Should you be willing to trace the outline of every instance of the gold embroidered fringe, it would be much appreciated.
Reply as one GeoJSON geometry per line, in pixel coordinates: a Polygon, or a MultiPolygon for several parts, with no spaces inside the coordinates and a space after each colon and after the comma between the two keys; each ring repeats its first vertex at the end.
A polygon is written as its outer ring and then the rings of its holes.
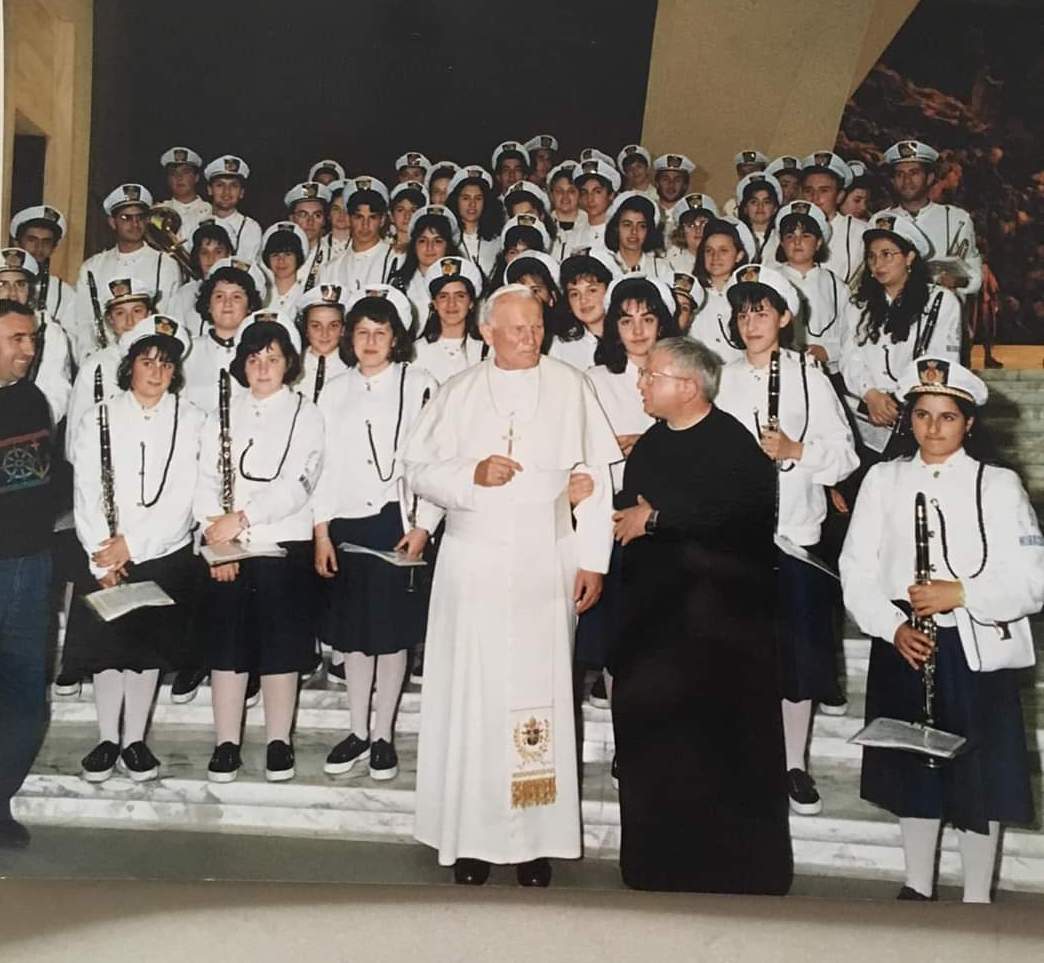
{"type": "Polygon", "coordinates": [[[512,808],[526,808],[532,806],[554,804],[557,796],[556,777],[552,774],[547,776],[533,777],[515,777],[512,781],[512,808]]]}

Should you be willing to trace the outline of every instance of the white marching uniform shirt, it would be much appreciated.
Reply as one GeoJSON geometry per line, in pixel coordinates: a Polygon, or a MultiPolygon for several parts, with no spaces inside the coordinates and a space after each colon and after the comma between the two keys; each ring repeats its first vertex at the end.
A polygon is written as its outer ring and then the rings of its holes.
{"type": "MultiPolygon", "coordinates": [[[[1040,611],[1044,603],[1044,538],[1024,487],[1015,472],[992,465],[984,466],[982,477],[981,532],[976,494],[979,463],[961,448],[941,464],[925,464],[919,452],[909,459],[897,459],[872,466],[861,485],[839,561],[845,607],[863,631],[892,644],[896,629],[908,619],[892,600],[906,600],[915,573],[914,504],[917,492],[924,492],[928,502],[929,552],[935,579],[959,580],[963,585],[968,615],[980,623],[1015,622],[1040,611]]],[[[934,615],[938,625],[951,626],[956,622],[952,612],[934,615]]]]}
{"type": "Polygon", "coordinates": [[[691,323],[686,335],[693,340],[698,340],[717,354],[725,364],[744,356],[744,351],[730,343],[728,339],[732,310],[725,292],[710,285],[706,288],[707,297],[701,308],[693,314],[691,323]]]}
{"type": "Polygon", "coordinates": [[[676,245],[670,245],[667,250],[666,257],[671,270],[675,272],[693,274],[695,273],[696,255],[694,252],[690,252],[687,248],[683,248],[676,245]]]}
{"type": "Polygon", "coordinates": [[[576,229],[574,238],[569,253],[581,251],[587,248],[604,247],[605,232],[608,222],[608,218],[598,225],[594,225],[589,222],[576,229]]]}
{"type": "Polygon", "coordinates": [[[484,279],[488,281],[502,249],[499,237],[488,240],[481,238],[478,233],[471,233],[463,232],[461,236],[460,250],[462,255],[480,268],[484,279]]]}
{"type": "MultiPolygon", "coordinates": [[[[324,523],[336,518],[362,518],[378,515],[386,504],[399,501],[404,531],[409,530],[408,515],[413,494],[405,489],[401,449],[422,409],[426,393],[429,402],[438,389],[437,382],[425,371],[412,364],[393,363],[374,376],[366,377],[355,366],[321,393],[319,405],[326,427],[326,444],[323,471],[316,488],[313,506],[315,524],[324,523]],[[394,445],[398,434],[399,451],[394,445]]],[[[433,534],[442,518],[443,510],[418,497],[415,525],[433,534]]]]}
{"type": "Polygon", "coordinates": [[[279,293],[271,275],[265,271],[270,281],[264,305],[266,309],[282,312],[286,317],[295,318],[297,311],[297,303],[304,292],[303,282],[297,281],[283,294],[279,293]]]}
{"type": "Polygon", "coordinates": [[[83,421],[84,413],[95,405],[95,375],[100,366],[102,374],[102,400],[114,398],[120,391],[117,384],[117,373],[123,354],[112,331],[108,330],[109,346],[93,353],[78,370],[68,401],[65,446],[66,457],[73,465],[76,447],[76,436],[83,421]]]}
{"type": "Polygon", "coordinates": [[[171,257],[144,244],[131,253],[121,253],[114,247],[92,256],[81,265],[77,281],[74,317],[75,333],[69,332],[77,350],[87,346],[87,350],[77,355],[77,362],[82,363],[83,358],[95,349],[95,317],[89,289],[88,272],[93,273],[97,287],[101,310],[104,311],[106,296],[106,283],[114,278],[135,277],[159,300],[153,305],[157,313],[169,313],[175,293],[182,283],[181,269],[171,257]]]}
{"type": "Polygon", "coordinates": [[[847,285],[852,286],[862,269],[864,261],[864,248],[863,233],[870,227],[867,222],[838,211],[830,221],[831,237],[827,250],[827,257],[821,266],[828,268],[847,285]]]}
{"type": "Polygon", "coordinates": [[[578,858],[582,851],[571,672],[575,608],[572,598],[576,569],[606,572],[612,540],[609,464],[621,455],[587,378],[567,365],[543,357],[535,368],[504,372],[489,359],[450,380],[425,409],[405,448],[406,479],[416,493],[447,510],[446,527],[434,576],[428,627],[418,755],[415,837],[438,850],[439,864],[450,865],[460,856],[498,863],[519,863],[539,857],[578,858]],[[525,468],[503,487],[479,487],[472,481],[476,465],[492,453],[508,453],[525,468]],[[570,470],[584,464],[595,479],[595,493],[570,513],[567,490],[570,470]],[[553,780],[554,793],[526,806],[526,777],[553,780]]]}
{"type": "Polygon", "coordinates": [[[926,355],[955,362],[959,361],[961,334],[961,316],[960,303],[953,293],[937,285],[929,285],[929,292],[924,311],[903,342],[893,343],[890,335],[881,334],[876,344],[871,342],[859,343],[859,329],[863,311],[854,301],[849,307],[844,328],[840,369],[848,393],[847,400],[864,444],[878,452],[883,452],[894,430],[890,427],[872,425],[858,407],[870,389],[895,394],[900,376],[917,356],[926,355]],[[926,344],[918,344],[923,338],[924,329],[938,301],[938,311],[934,327],[926,344]]]}
{"type": "Polygon", "coordinates": [[[181,225],[179,231],[179,236],[184,242],[186,250],[191,250],[193,234],[201,221],[213,217],[212,205],[203,198],[197,195],[192,201],[185,203],[172,198],[158,202],[158,206],[166,207],[175,211],[181,217],[181,225]]]}
{"type": "Polygon", "coordinates": [[[214,215],[215,222],[224,228],[231,238],[233,246],[232,256],[240,260],[253,261],[259,259],[261,255],[261,244],[263,233],[259,223],[254,219],[236,210],[225,216],[214,215]]]}
{"type": "Polygon", "coordinates": [[[760,234],[752,229],[750,229],[755,239],[756,249],[756,255],[753,259],[753,263],[760,263],[777,269],[779,263],[775,256],[779,246],[779,233],[774,227],[766,233],[760,234]]]}
{"type": "MultiPolygon", "coordinates": [[[[423,330],[428,319],[431,303],[430,291],[427,283],[424,278],[424,268],[418,265],[404,293],[407,297],[413,309],[413,317],[410,324],[406,325],[408,332],[413,336],[423,330]]],[[[407,319],[403,319],[404,325],[407,319]]]]}
{"type": "MultiPolygon", "coordinates": [[[[231,449],[234,478],[234,511],[244,511],[251,526],[238,538],[257,542],[312,541],[312,496],[321,473],[324,444],[324,420],[316,406],[295,391],[284,386],[268,398],[259,399],[246,389],[230,402],[231,449]]],[[[204,529],[210,517],[223,514],[221,506],[222,479],[219,464],[220,442],[220,419],[216,413],[208,416],[203,432],[199,464],[199,476],[194,499],[194,516],[204,529]]]]}
{"type": "Polygon", "coordinates": [[[900,207],[889,208],[889,213],[904,215],[913,220],[928,238],[932,246],[930,262],[954,259],[960,261],[969,278],[967,285],[954,291],[962,300],[967,296],[976,294],[981,290],[982,280],[983,258],[978,250],[974,222],[968,212],[954,205],[934,203],[930,201],[915,214],[900,207]]]}
{"type": "MultiPolygon", "coordinates": [[[[125,538],[131,561],[139,563],[166,556],[190,543],[194,522],[192,507],[198,469],[198,451],[205,418],[202,412],[188,401],[167,392],[153,408],[144,408],[130,391],[122,391],[107,402],[109,420],[118,534],[125,538]]],[[[78,539],[89,557],[109,538],[102,493],[98,406],[92,406],[83,416],[77,432],[75,455],[74,517],[78,539]]],[[[105,575],[107,570],[90,562],[91,573],[98,579],[105,575]]]]}
{"type": "MultiPolygon", "coordinates": [[[[800,460],[785,459],[778,472],[779,500],[777,532],[804,548],[819,543],[822,523],[827,513],[825,486],[835,485],[853,472],[859,464],[849,424],[833,386],[822,370],[795,351],[780,350],[780,384],[779,417],[781,429],[790,439],[804,444],[800,460]]],[[[715,406],[737,418],[757,441],[767,428],[769,365],[756,369],[745,357],[724,366],[715,406]]]]}
{"type": "Polygon", "coordinates": [[[384,239],[362,253],[350,248],[339,257],[326,263],[321,270],[321,278],[323,283],[338,285],[347,293],[351,293],[373,284],[385,283],[390,272],[392,263],[395,258],[391,246],[384,239]]]}
{"type": "MultiPolygon", "coordinates": [[[[319,355],[310,347],[306,347],[302,356],[302,375],[293,387],[305,397],[318,405],[315,393],[319,359],[319,355]]],[[[344,376],[349,370],[340,356],[339,350],[337,349],[325,356],[323,385],[320,389],[320,398],[333,380],[344,376]]]]}
{"type": "Polygon", "coordinates": [[[207,326],[196,308],[196,303],[203,281],[192,279],[180,287],[174,295],[170,307],[164,313],[182,323],[194,339],[205,334],[207,326]]]}
{"type": "Polygon", "coordinates": [[[564,261],[578,245],[589,223],[585,212],[578,209],[575,220],[571,222],[562,222],[555,213],[551,214],[556,226],[556,237],[552,245],[552,249],[549,253],[560,262],[564,261]],[[563,223],[568,223],[570,227],[565,227],[563,223]]]}
{"type": "Polygon", "coordinates": [[[432,343],[421,337],[414,341],[415,363],[424,369],[441,385],[454,375],[480,362],[482,358],[483,341],[469,337],[463,338],[450,338],[440,337],[432,343]]]}
{"type": "Polygon", "coordinates": [[[831,270],[820,265],[814,265],[803,274],[788,264],[782,264],[777,268],[797,290],[801,308],[799,317],[794,319],[795,347],[806,348],[815,345],[822,347],[828,354],[827,370],[832,373],[837,372],[840,364],[843,330],[847,322],[850,299],[849,289],[831,270]]]}
{"type": "MultiPolygon", "coordinates": [[[[219,339],[214,336],[212,326],[208,326],[205,333],[194,339],[191,352],[186,356],[183,367],[185,382],[183,394],[206,414],[216,413],[219,405],[219,382],[220,372],[228,369],[236,354],[236,343],[242,332],[242,324],[232,339],[219,339]]],[[[232,397],[247,390],[241,386],[235,378],[230,378],[232,397]]]]}
{"type": "Polygon", "coordinates": [[[673,270],[665,257],[651,252],[643,252],[639,262],[633,267],[628,267],[620,254],[605,248],[601,249],[614,260],[623,275],[631,273],[641,274],[651,278],[658,278],[667,282],[669,286],[673,281],[673,270]]]}
{"type": "Polygon", "coordinates": [[[44,319],[43,338],[38,337],[41,329],[37,329],[37,355],[32,362],[36,372],[32,380],[44,394],[51,410],[52,424],[56,426],[66,416],[72,389],[72,365],[69,341],[63,328],[50,317],[44,319]]]}
{"type": "Polygon", "coordinates": [[[76,289],[55,274],[49,274],[45,308],[49,317],[53,319],[64,329],[71,339],[76,328],[75,312],[76,308],[76,289]]]}
{"type": "Polygon", "coordinates": [[[599,343],[598,337],[585,327],[583,335],[578,339],[570,341],[558,337],[554,338],[548,351],[548,356],[569,364],[581,372],[586,372],[595,365],[594,355],[599,343]]]}
{"type": "MultiPolygon", "coordinates": [[[[595,366],[587,371],[587,375],[594,388],[600,404],[608,419],[615,435],[643,434],[656,420],[645,412],[638,386],[638,368],[632,361],[628,360],[624,371],[618,374],[612,372],[604,365],[595,366]]],[[[621,458],[610,466],[614,492],[621,491],[626,460],[621,458]]]]}

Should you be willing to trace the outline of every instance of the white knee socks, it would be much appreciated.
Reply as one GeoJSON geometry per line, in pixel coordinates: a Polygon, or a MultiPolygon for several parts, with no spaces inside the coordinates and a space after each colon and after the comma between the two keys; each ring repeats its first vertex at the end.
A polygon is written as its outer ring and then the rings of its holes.
{"type": "Polygon", "coordinates": [[[376,678],[377,682],[375,704],[374,739],[392,742],[392,728],[396,711],[405,681],[409,654],[406,649],[395,653],[379,655],[376,659],[376,678]]]}
{"type": "Polygon", "coordinates": [[[248,673],[240,673],[224,670],[213,670],[211,674],[211,684],[213,711],[215,723],[215,737],[217,746],[227,741],[240,745],[246,689],[248,684],[248,673]]]}
{"type": "Polygon", "coordinates": [[[999,823],[991,820],[988,824],[988,834],[983,834],[958,830],[957,835],[962,864],[964,885],[963,903],[989,903],[991,886],[996,859],[999,836],[999,823]]]}
{"type": "Polygon", "coordinates": [[[118,670],[111,669],[94,674],[93,679],[95,703],[99,729],[100,741],[119,744],[119,724],[124,692],[123,674],[118,670]]]}
{"type": "Polygon", "coordinates": [[[811,700],[794,702],[784,699],[782,703],[782,711],[787,770],[796,769],[805,770],[805,751],[808,739],[812,708],[811,700]]]}
{"type": "Polygon", "coordinates": [[[143,740],[151,708],[158,684],[159,669],[153,669],[140,672],[126,670],[122,672],[122,681],[124,700],[124,709],[123,742],[124,747],[143,740]]]}
{"type": "Polygon", "coordinates": [[[901,828],[906,868],[906,885],[925,896],[931,896],[933,891],[936,851],[940,829],[940,820],[905,817],[899,820],[901,828]]]}
{"type": "Polygon", "coordinates": [[[267,742],[277,740],[289,743],[294,713],[296,707],[299,679],[299,673],[261,675],[261,687],[263,699],[267,742]]]}
{"type": "Polygon", "coordinates": [[[358,738],[365,740],[369,738],[370,701],[373,684],[375,658],[358,652],[348,652],[345,660],[346,683],[352,730],[358,738]]]}

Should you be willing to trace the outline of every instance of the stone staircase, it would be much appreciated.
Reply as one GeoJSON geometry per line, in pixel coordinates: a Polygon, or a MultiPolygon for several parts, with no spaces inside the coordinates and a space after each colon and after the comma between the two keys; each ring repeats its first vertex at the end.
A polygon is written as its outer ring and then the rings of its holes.
{"type": "MultiPolygon", "coordinates": [[[[220,785],[207,782],[206,767],[212,747],[210,689],[204,686],[190,705],[172,705],[168,686],[162,689],[155,707],[150,745],[163,762],[162,779],[140,786],[119,775],[98,786],[79,779],[80,759],[96,742],[95,714],[89,685],[78,698],[53,700],[51,728],[33,771],[15,802],[16,813],[28,823],[317,837],[405,842],[411,839],[420,692],[413,684],[406,690],[396,725],[401,774],[392,782],[373,782],[365,769],[336,779],[321,772],[325,754],[351,727],[343,688],[321,674],[302,690],[296,730],[297,776],[291,783],[269,784],[264,779],[263,708],[248,710],[243,772],[235,783],[220,785]]],[[[903,859],[897,820],[859,798],[859,749],[846,741],[861,727],[870,644],[849,624],[843,650],[849,705],[845,717],[816,716],[810,750],[811,768],[825,803],[821,816],[791,818],[796,865],[800,874],[901,880],[903,859]]],[[[1040,516],[1044,516],[1044,371],[982,371],[992,390],[988,421],[1001,449],[1021,473],[1040,516]]],[[[585,706],[583,814],[586,852],[589,858],[615,858],[619,849],[619,806],[609,775],[614,739],[609,711],[585,706]]],[[[1005,889],[1044,892],[1044,835],[1035,828],[1010,828],[1004,835],[998,886],[1005,889]]],[[[1038,816],[1041,812],[1041,770],[1044,764],[1044,659],[1022,674],[1022,698],[1038,816]]],[[[955,836],[946,830],[940,862],[940,881],[955,884],[961,875],[955,836]]],[[[1033,625],[1040,655],[1044,657],[1044,618],[1033,625]]]]}

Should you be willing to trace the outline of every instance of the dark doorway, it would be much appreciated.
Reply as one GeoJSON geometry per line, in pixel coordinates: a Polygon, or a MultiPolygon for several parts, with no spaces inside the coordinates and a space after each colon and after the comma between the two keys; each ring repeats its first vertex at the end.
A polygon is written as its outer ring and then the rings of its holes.
{"type": "Polygon", "coordinates": [[[42,203],[47,142],[46,136],[17,132],[18,121],[16,117],[16,132],[14,138],[12,158],[11,212],[16,212],[30,206],[42,203]]]}

